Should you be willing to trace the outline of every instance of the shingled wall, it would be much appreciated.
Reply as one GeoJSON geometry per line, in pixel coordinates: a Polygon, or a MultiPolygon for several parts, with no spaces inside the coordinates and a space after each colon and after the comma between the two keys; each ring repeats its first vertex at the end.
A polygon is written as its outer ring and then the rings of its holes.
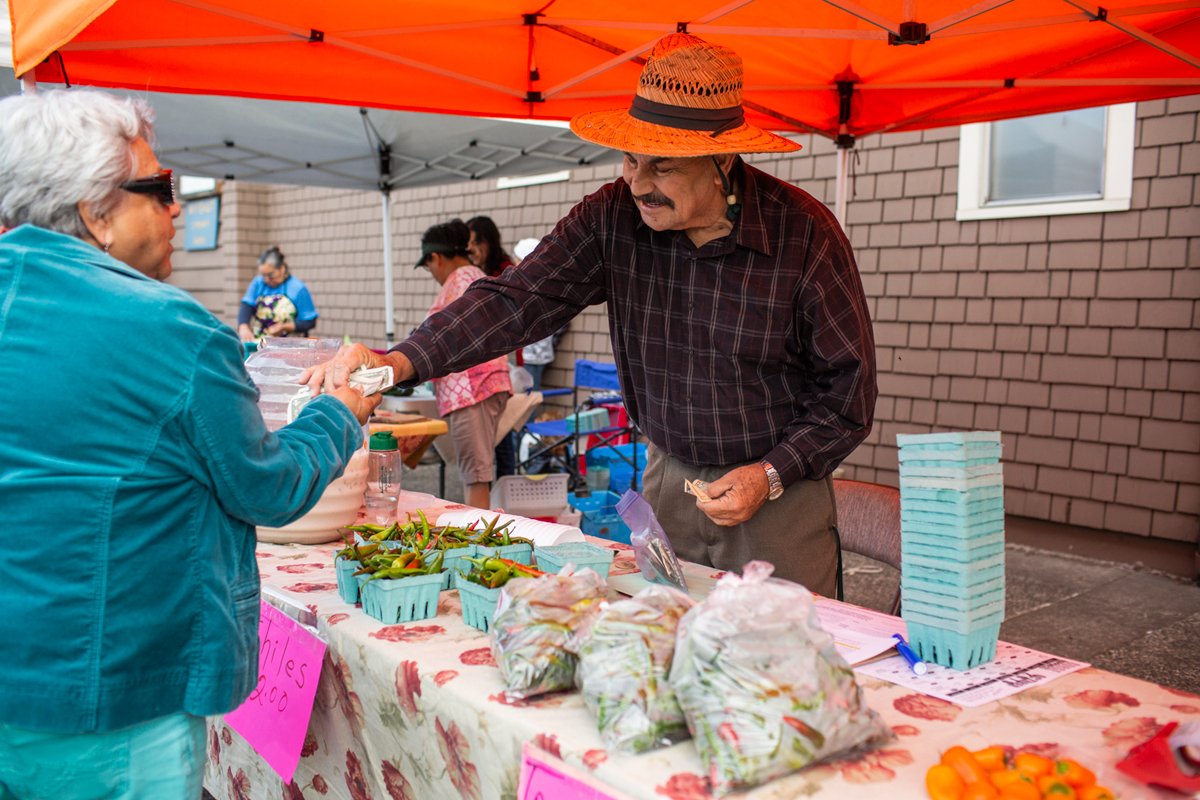
{"type": "MultiPolygon", "coordinates": [[[[955,222],[959,131],[951,129],[868,137],[856,146],[847,226],[870,302],[878,349],[880,395],[874,431],[844,463],[850,476],[894,485],[897,478],[895,434],[947,429],[993,429],[1003,431],[1007,512],[1057,522],[1183,541],[1196,541],[1200,522],[1200,144],[1197,140],[1200,96],[1139,104],[1132,208],[1129,212],[955,222]]],[[[213,311],[231,322],[262,247],[281,245],[295,273],[309,284],[322,316],[317,332],[383,345],[381,199],[374,193],[225,183],[218,251],[177,254],[175,282],[195,293],[213,311]]],[[[575,170],[568,182],[497,191],[492,180],[393,193],[396,324],[399,338],[421,321],[437,287],[425,272],[412,270],[423,228],[455,216],[491,215],[509,243],[545,233],[578,199],[618,174],[612,166],[575,170]]],[[[833,205],[835,149],[826,141],[802,136],[803,151],[785,158],[753,158],[754,165],[792,182],[833,205]]],[[[569,386],[575,357],[611,359],[604,308],[596,306],[574,320],[546,383],[569,386]]]]}

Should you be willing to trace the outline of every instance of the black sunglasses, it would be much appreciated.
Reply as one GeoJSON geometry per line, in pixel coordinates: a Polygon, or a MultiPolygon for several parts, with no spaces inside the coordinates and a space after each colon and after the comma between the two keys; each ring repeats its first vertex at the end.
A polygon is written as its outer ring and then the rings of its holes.
{"type": "Polygon", "coordinates": [[[175,194],[172,173],[172,169],[161,169],[152,176],[126,182],[120,185],[121,189],[134,193],[144,194],[152,196],[165,206],[169,206],[175,203],[175,194]]]}

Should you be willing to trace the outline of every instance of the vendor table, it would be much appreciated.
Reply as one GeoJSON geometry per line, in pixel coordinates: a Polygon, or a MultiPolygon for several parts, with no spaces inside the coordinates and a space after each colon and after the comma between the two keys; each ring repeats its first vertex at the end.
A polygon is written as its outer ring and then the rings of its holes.
{"type": "MultiPolygon", "coordinates": [[[[323,798],[417,800],[515,798],[523,743],[530,742],[591,774],[603,783],[636,798],[694,800],[709,797],[703,767],[691,741],[635,757],[608,753],[578,692],[552,695],[526,702],[509,702],[489,648],[489,637],[463,624],[457,592],[442,592],[436,618],[406,624],[383,625],[338,598],[333,563],[335,545],[260,545],[257,553],[264,586],[280,591],[315,614],[328,647],[303,755],[291,786],[285,786],[257,754],[218,717],[210,720],[205,786],[215,797],[236,800],[323,798]]],[[[992,744],[1006,744],[1077,759],[1095,771],[1100,781],[1125,798],[1176,798],[1129,781],[1113,766],[1132,746],[1146,740],[1165,722],[1200,716],[1200,697],[1090,667],[979,708],[965,708],[860,674],[867,701],[892,728],[896,740],[857,759],[818,765],[737,797],[766,798],[925,798],[924,773],[954,743],[977,749],[992,744]]],[[[612,573],[635,571],[631,552],[619,545],[612,573]]],[[[687,564],[686,571],[709,575],[711,570],[687,564]]]]}

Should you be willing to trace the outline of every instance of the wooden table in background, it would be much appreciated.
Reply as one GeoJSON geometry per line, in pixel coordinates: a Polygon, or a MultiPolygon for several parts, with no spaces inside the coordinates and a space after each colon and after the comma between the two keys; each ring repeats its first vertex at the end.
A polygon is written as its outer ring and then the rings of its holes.
{"type": "Polygon", "coordinates": [[[448,425],[444,420],[432,419],[419,415],[380,411],[370,419],[370,433],[389,431],[396,437],[404,464],[410,468],[415,468],[432,442],[439,436],[448,432],[448,425]]]}

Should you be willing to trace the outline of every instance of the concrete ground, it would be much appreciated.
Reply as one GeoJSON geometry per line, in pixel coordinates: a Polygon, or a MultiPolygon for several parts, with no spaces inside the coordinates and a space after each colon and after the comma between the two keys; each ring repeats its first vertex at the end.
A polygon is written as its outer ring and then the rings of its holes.
{"type": "MultiPolygon", "coordinates": [[[[1006,619],[1000,631],[1003,640],[1092,664],[1104,669],[1200,694],[1200,590],[1195,581],[1196,559],[1194,543],[1170,543],[1011,517],[1006,520],[1006,619]]],[[[846,554],[845,594],[848,601],[880,610],[888,610],[900,579],[897,570],[852,554],[846,554]]],[[[431,463],[405,473],[405,489],[438,494],[437,467],[431,463]]],[[[446,497],[460,502],[463,489],[453,466],[446,467],[446,497]]]]}

